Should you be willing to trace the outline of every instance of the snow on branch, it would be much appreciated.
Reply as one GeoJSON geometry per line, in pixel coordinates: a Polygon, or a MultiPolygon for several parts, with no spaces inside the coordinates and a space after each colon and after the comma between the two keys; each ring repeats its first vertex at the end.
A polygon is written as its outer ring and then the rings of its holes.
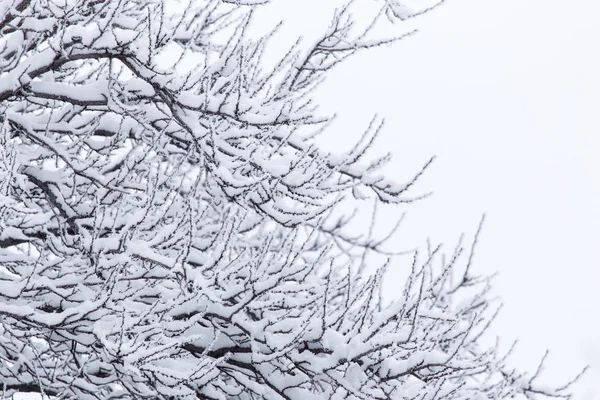
{"type": "Polygon", "coordinates": [[[328,131],[330,118],[319,116],[312,94],[333,67],[357,52],[396,42],[406,37],[379,38],[372,34],[388,14],[400,20],[407,16],[396,1],[378,0],[382,10],[359,32],[353,24],[352,4],[338,9],[325,33],[307,48],[299,42],[269,72],[263,69],[262,55],[276,31],[257,39],[247,33],[254,9],[267,1],[194,0],[183,4],[172,0],[0,0],[0,384],[3,399],[25,391],[63,399],[500,399],[519,394],[529,398],[568,397],[568,385],[550,389],[537,384],[538,374],[519,374],[508,370],[494,348],[483,347],[479,339],[496,313],[495,304],[488,299],[489,279],[471,277],[471,259],[459,245],[448,260],[439,247],[427,253],[390,251],[384,246],[393,233],[376,238],[372,226],[365,235],[353,235],[347,225],[355,216],[339,213],[344,198],[399,204],[413,201],[428,194],[409,193],[432,159],[409,181],[399,185],[376,172],[390,157],[367,162],[366,153],[382,130],[382,120],[374,118],[358,144],[345,154],[327,154],[315,144],[315,135],[328,131]],[[381,295],[387,267],[393,264],[409,268],[407,280],[392,300],[381,295]],[[388,259],[380,268],[372,267],[383,257],[388,259]]]}

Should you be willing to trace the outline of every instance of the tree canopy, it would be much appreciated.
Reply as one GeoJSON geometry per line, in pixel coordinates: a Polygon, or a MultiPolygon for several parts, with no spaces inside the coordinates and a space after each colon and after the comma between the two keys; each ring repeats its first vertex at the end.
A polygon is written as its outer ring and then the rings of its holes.
{"type": "Polygon", "coordinates": [[[445,258],[439,247],[411,255],[408,278],[395,299],[382,298],[381,289],[387,266],[399,259],[383,246],[387,237],[354,236],[345,229],[353,215],[338,211],[345,197],[400,205],[416,200],[409,191],[428,164],[408,182],[399,185],[377,173],[387,156],[368,163],[364,155],[382,126],[374,119],[358,144],[345,154],[327,154],[315,144],[315,136],[328,131],[330,118],[319,115],[312,93],[336,64],[361,50],[392,43],[404,37],[378,38],[372,34],[375,26],[398,23],[417,14],[394,0],[370,0],[379,11],[362,29],[356,27],[351,4],[337,10],[327,31],[311,46],[296,45],[269,70],[260,61],[277,29],[258,39],[248,36],[254,10],[267,0],[195,0],[187,3],[153,0],[0,0],[0,384],[5,398],[25,391],[61,399],[483,399],[568,397],[568,384],[551,388],[536,384],[540,370],[527,374],[508,369],[497,347],[483,347],[479,340],[493,318],[495,304],[488,300],[489,278],[472,275],[472,246],[459,246],[445,258]],[[372,253],[389,259],[372,274],[364,271],[372,253]]]}

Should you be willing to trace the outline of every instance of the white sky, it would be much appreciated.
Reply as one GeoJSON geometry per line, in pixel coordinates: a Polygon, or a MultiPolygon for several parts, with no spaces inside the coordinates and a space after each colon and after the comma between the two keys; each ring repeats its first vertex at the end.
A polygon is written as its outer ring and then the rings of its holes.
{"type": "MultiPolygon", "coordinates": [[[[349,147],[375,113],[387,119],[386,128],[373,153],[392,152],[395,157],[386,174],[401,181],[409,177],[433,154],[439,158],[417,188],[423,192],[435,191],[434,197],[406,208],[409,216],[399,236],[403,249],[423,244],[426,238],[453,246],[461,232],[474,233],[482,212],[488,215],[476,257],[475,270],[483,275],[499,271],[494,293],[504,298],[504,309],[493,328],[507,347],[515,338],[520,341],[512,360],[516,366],[533,370],[548,347],[551,351],[546,367],[546,381],[562,384],[587,364],[593,366],[576,390],[576,400],[600,399],[600,226],[600,139],[596,138],[600,130],[600,2],[593,0],[448,0],[444,6],[408,24],[421,32],[394,46],[359,55],[334,70],[319,95],[324,111],[337,112],[339,119],[326,144],[332,149],[349,147]]],[[[272,18],[284,18],[291,37],[300,34],[310,39],[321,32],[329,20],[328,14],[316,12],[317,1],[275,0],[272,18]]],[[[386,220],[394,220],[400,210],[386,210],[386,220]]]]}
{"type": "Polygon", "coordinates": [[[345,136],[352,137],[376,113],[387,118],[387,126],[375,152],[391,151],[396,159],[387,170],[388,176],[406,178],[434,153],[439,158],[418,188],[425,192],[435,190],[434,197],[409,208],[403,237],[409,245],[421,243],[427,237],[452,245],[461,232],[473,233],[482,212],[488,213],[476,259],[475,270],[484,273],[499,271],[494,293],[503,297],[505,306],[494,328],[506,344],[518,338],[520,342],[513,359],[517,365],[533,369],[547,347],[551,350],[547,365],[547,377],[551,384],[569,379],[587,363],[594,367],[578,390],[576,400],[600,399],[600,178],[600,138],[600,2],[592,0],[448,0],[444,6],[410,24],[421,32],[399,44],[358,57],[335,70],[322,92],[326,109],[339,111],[342,130],[331,135],[333,144],[345,136]]]}

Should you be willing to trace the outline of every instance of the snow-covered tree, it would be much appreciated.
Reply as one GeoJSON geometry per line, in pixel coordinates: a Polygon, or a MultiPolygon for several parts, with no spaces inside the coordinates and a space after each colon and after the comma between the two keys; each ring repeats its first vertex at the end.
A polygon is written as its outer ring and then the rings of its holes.
{"type": "Polygon", "coordinates": [[[351,218],[338,207],[343,198],[398,204],[414,200],[406,194],[416,180],[397,185],[379,176],[376,171],[388,158],[366,163],[364,155],[381,126],[375,120],[358,144],[346,154],[328,154],[315,145],[315,136],[330,126],[311,101],[312,93],[332,67],[358,51],[399,40],[373,37],[374,28],[411,17],[410,11],[395,0],[370,0],[381,11],[360,29],[351,16],[352,5],[338,9],[322,38],[307,48],[300,41],[272,68],[265,69],[261,58],[276,30],[257,39],[248,33],[254,10],[267,0],[193,0],[186,4],[157,0],[0,0],[0,389],[4,398],[28,391],[60,399],[477,399],[568,397],[566,386],[550,388],[535,384],[538,373],[523,374],[508,369],[497,349],[483,346],[480,339],[495,312],[486,296],[490,280],[471,275],[471,249],[460,246],[445,258],[438,248],[412,254],[405,286],[393,300],[380,296],[387,264],[402,262],[373,235],[354,236],[346,227],[351,218]],[[380,267],[370,265],[383,255],[389,260],[380,267]]]}

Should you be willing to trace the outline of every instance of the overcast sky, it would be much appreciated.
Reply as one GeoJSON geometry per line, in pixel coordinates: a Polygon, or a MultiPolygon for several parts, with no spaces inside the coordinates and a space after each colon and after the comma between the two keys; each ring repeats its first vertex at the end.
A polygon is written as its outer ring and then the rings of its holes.
{"type": "Polygon", "coordinates": [[[547,347],[552,351],[547,366],[549,381],[568,378],[586,364],[596,365],[578,391],[578,399],[600,399],[600,138],[600,2],[592,0],[448,0],[444,6],[410,24],[421,31],[399,44],[352,60],[331,75],[325,89],[326,109],[339,110],[341,124],[349,130],[358,122],[364,124],[375,113],[387,118],[386,128],[377,149],[392,152],[396,159],[387,170],[388,175],[406,177],[433,153],[439,157],[418,189],[435,191],[435,196],[409,209],[405,238],[416,243],[426,237],[452,244],[461,232],[473,232],[483,211],[488,214],[476,260],[476,269],[484,273],[499,271],[494,293],[503,297],[505,306],[494,328],[506,343],[519,338],[514,361],[532,369],[547,347]]]}
{"type": "MultiPolygon", "coordinates": [[[[406,26],[419,28],[420,32],[396,45],[356,57],[334,70],[319,95],[325,110],[338,112],[339,120],[328,138],[331,149],[352,142],[375,113],[387,119],[386,127],[374,153],[391,151],[396,158],[386,170],[389,177],[405,179],[432,155],[438,155],[435,164],[417,188],[423,192],[434,190],[435,196],[407,209],[408,217],[400,236],[406,248],[423,243],[426,237],[452,245],[462,232],[473,234],[482,213],[488,214],[476,257],[476,272],[485,273],[499,272],[493,292],[503,298],[505,306],[494,328],[506,345],[519,338],[514,364],[533,370],[546,349],[550,348],[546,379],[553,384],[569,379],[588,363],[595,367],[578,388],[576,400],[600,399],[600,371],[600,139],[600,22],[600,2],[593,0],[448,0],[445,5],[406,26]]],[[[309,38],[327,23],[312,7],[313,1],[295,2],[279,0],[276,7],[288,20],[287,27],[309,38]]],[[[390,210],[390,219],[399,212],[390,210]]]]}

